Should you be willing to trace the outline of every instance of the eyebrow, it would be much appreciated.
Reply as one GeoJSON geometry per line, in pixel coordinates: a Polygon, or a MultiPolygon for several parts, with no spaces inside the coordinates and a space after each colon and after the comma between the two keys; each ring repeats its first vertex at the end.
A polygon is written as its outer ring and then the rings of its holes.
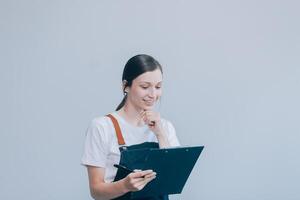
{"type": "MultiPolygon", "coordinates": [[[[142,83],[153,84],[151,82],[141,81],[143,82],[139,82],[142,83]]],[[[159,82],[155,84],[163,83],[162,82],[162,81],[159,82]]]]}

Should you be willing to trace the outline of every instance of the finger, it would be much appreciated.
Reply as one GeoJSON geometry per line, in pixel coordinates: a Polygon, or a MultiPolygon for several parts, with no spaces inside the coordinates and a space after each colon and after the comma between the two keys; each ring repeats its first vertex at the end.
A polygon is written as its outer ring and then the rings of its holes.
{"type": "Polygon", "coordinates": [[[144,112],[141,116],[141,118],[145,123],[147,119],[147,117],[145,113],[144,112]]]}
{"type": "Polygon", "coordinates": [[[133,187],[137,188],[138,189],[145,186],[147,183],[147,179],[141,178],[142,179],[138,179],[140,180],[133,183],[133,187]]]}
{"type": "Polygon", "coordinates": [[[145,114],[144,117],[145,119],[150,120],[156,118],[151,114],[145,114]]]}
{"type": "Polygon", "coordinates": [[[135,186],[140,190],[144,188],[148,183],[154,179],[155,179],[155,177],[151,177],[153,178],[145,179],[143,181],[136,183],[136,185],[135,186]]]}
{"type": "Polygon", "coordinates": [[[145,117],[144,115],[143,120],[146,124],[150,124],[150,120],[146,115],[145,117]]]}
{"type": "Polygon", "coordinates": [[[142,176],[145,176],[149,174],[154,173],[153,170],[149,169],[151,170],[146,170],[139,172],[142,173],[142,176]]]}
{"type": "Polygon", "coordinates": [[[151,121],[147,124],[150,126],[155,126],[155,121],[151,121]]]}
{"type": "Polygon", "coordinates": [[[144,176],[153,172],[153,170],[144,170],[146,171],[141,171],[133,172],[132,175],[133,178],[144,177],[144,176]]]}
{"type": "Polygon", "coordinates": [[[143,116],[142,119],[146,124],[147,122],[147,117],[145,116],[143,116]]]}
{"type": "Polygon", "coordinates": [[[146,184],[150,182],[156,178],[156,176],[153,176],[153,177],[145,179],[146,183],[146,184]]]}
{"type": "Polygon", "coordinates": [[[159,120],[159,117],[156,115],[152,113],[151,114],[147,114],[144,116],[148,119],[147,120],[151,121],[155,121],[159,120]]]}
{"type": "Polygon", "coordinates": [[[154,172],[150,174],[144,176],[144,178],[151,178],[156,176],[156,173],[154,172]]]}
{"type": "Polygon", "coordinates": [[[154,175],[150,176],[144,177],[144,180],[150,180],[151,178],[151,180],[157,177],[155,176],[157,175],[154,175]]]}
{"type": "MultiPolygon", "coordinates": [[[[137,176],[139,175],[135,176],[131,176],[132,180],[136,180],[133,182],[135,182],[142,179],[152,178],[152,177],[156,176],[156,172],[152,172],[152,173],[147,174],[143,176],[137,176]]],[[[142,175],[141,173],[140,175],[142,175]]]]}
{"type": "Polygon", "coordinates": [[[140,181],[140,182],[135,184],[135,187],[139,190],[143,189],[149,181],[146,179],[142,180],[144,181],[140,181]]]}
{"type": "Polygon", "coordinates": [[[141,174],[141,172],[134,172],[131,174],[131,178],[139,178],[143,177],[141,174]]]}
{"type": "Polygon", "coordinates": [[[146,111],[145,114],[148,118],[149,117],[153,115],[153,112],[151,111],[146,111]]]}
{"type": "Polygon", "coordinates": [[[131,180],[131,184],[139,184],[139,182],[143,181],[146,179],[142,177],[140,178],[134,178],[131,180]]]}
{"type": "Polygon", "coordinates": [[[141,118],[145,115],[145,111],[143,109],[140,113],[141,118]]]}

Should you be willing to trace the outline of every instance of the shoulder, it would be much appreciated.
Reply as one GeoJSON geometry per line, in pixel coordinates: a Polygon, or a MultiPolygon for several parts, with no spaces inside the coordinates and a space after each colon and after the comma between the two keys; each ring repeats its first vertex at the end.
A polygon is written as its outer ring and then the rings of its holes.
{"type": "Polygon", "coordinates": [[[95,118],[91,120],[90,125],[90,126],[103,127],[103,128],[109,125],[109,118],[106,116],[101,116],[99,117],[95,117],[95,118]]]}
{"type": "Polygon", "coordinates": [[[97,137],[99,137],[109,139],[109,137],[111,134],[112,127],[110,119],[106,116],[99,116],[101,117],[96,117],[90,121],[90,123],[88,127],[87,134],[91,134],[97,137]]]}

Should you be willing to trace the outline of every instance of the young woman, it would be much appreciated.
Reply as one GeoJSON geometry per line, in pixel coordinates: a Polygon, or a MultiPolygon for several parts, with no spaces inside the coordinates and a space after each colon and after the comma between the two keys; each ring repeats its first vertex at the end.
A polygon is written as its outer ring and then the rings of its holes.
{"type": "MultiPolygon", "coordinates": [[[[151,170],[136,170],[120,180],[114,180],[116,175],[117,169],[112,165],[120,163],[120,153],[122,145],[133,149],[154,147],[161,148],[179,146],[174,127],[169,120],[161,118],[159,113],[153,110],[154,106],[160,98],[162,94],[162,89],[163,73],[161,65],[152,57],[148,55],[137,55],[128,60],[124,69],[122,79],[124,97],[122,101],[115,111],[106,116],[95,118],[91,123],[87,131],[86,136],[84,151],[81,163],[87,167],[91,196],[95,199],[99,200],[116,199],[129,199],[129,192],[142,190],[149,182],[156,178],[156,173],[151,170]]],[[[147,200],[161,199],[166,200],[168,196],[155,197],[147,198],[147,200]]]]}

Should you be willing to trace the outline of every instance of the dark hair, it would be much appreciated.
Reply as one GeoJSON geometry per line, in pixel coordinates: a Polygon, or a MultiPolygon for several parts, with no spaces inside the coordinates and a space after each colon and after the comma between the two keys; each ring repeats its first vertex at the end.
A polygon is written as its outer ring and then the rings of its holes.
{"type": "Polygon", "coordinates": [[[128,60],[124,68],[122,78],[122,82],[126,80],[125,85],[123,89],[124,97],[121,103],[120,103],[116,109],[116,111],[120,110],[125,104],[127,97],[127,93],[125,92],[125,88],[131,86],[134,79],[138,77],[140,75],[146,72],[150,72],[155,70],[158,69],[163,73],[162,68],[158,61],[156,60],[152,57],[148,55],[142,54],[133,57],[128,60]]]}

